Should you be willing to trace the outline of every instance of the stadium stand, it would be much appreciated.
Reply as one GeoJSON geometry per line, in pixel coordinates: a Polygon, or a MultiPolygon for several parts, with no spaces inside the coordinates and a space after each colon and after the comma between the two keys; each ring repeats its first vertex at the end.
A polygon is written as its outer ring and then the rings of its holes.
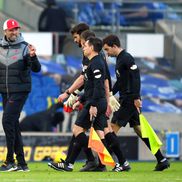
{"type": "MultiPolygon", "coordinates": [[[[142,79],[142,88],[141,90],[143,98],[143,112],[165,112],[182,113],[182,107],[180,103],[177,104],[177,100],[182,100],[182,90],[180,77],[174,73],[171,63],[166,63],[165,59],[156,60],[153,63],[146,59],[137,59],[136,61],[139,66],[141,70],[142,74],[141,81],[142,79]]],[[[60,91],[60,85],[58,85],[52,77],[46,76],[42,73],[38,75],[33,74],[33,89],[29,99],[25,106],[25,110],[27,114],[30,114],[42,110],[46,109],[48,107],[47,98],[55,98],[59,95],[60,91]]],[[[72,77],[74,80],[74,76],[77,70],[80,70],[81,63],[81,59],[70,56],[65,56],[66,62],[65,60],[66,64],[60,66],[59,64],[50,62],[46,62],[47,66],[47,72],[52,74],[56,73],[60,73],[62,75],[70,75],[70,69],[74,73],[72,77]],[[60,70],[56,69],[55,70],[50,67],[54,64],[56,68],[60,67],[60,70]]],[[[115,81],[114,70],[114,64],[111,62],[109,65],[113,82],[115,81]]]]}

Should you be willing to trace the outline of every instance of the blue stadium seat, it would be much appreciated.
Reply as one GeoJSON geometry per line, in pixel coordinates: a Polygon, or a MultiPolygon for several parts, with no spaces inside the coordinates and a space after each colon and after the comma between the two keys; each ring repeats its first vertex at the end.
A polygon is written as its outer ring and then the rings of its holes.
{"type": "Polygon", "coordinates": [[[52,97],[57,98],[60,92],[60,88],[59,87],[56,83],[54,79],[47,76],[45,76],[41,74],[32,74],[32,92],[30,93],[28,98],[23,109],[26,113],[27,115],[32,114],[39,111],[47,109],[48,105],[47,100],[48,97],[52,97]]]}

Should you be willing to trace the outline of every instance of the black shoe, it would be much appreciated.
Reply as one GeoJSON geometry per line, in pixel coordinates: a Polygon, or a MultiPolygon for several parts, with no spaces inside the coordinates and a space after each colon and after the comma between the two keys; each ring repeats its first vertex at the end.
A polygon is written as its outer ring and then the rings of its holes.
{"type": "Polygon", "coordinates": [[[116,163],[116,165],[112,170],[112,171],[117,172],[127,171],[131,170],[131,168],[128,162],[126,160],[125,163],[122,165],[118,163],[116,163]]]}
{"type": "Polygon", "coordinates": [[[30,170],[27,165],[18,165],[16,170],[15,171],[27,172],[31,171],[30,170]]]}
{"type": "Polygon", "coordinates": [[[16,171],[17,167],[15,164],[16,163],[9,163],[5,161],[1,166],[0,168],[0,172],[5,172],[16,171]]]}
{"type": "Polygon", "coordinates": [[[105,165],[98,165],[98,166],[91,170],[89,171],[98,172],[103,172],[107,171],[107,169],[105,165]]]}
{"type": "Polygon", "coordinates": [[[154,170],[155,171],[162,171],[170,167],[170,164],[167,159],[163,161],[158,163],[157,164],[154,170]]]}
{"type": "Polygon", "coordinates": [[[67,164],[66,163],[64,160],[60,160],[62,161],[57,163],[52,162],[48,163],[48,166],[56,170],[61,171],[66,171],[70,172],[73,171],[73,168],[71,167],[67,164]]]}
{"type": "Polygon", "coordinates": [[[86,161],[86,164],[78,171],[83,172],[91,171],[97,167],[97,165],[96,161],[86,161]]]}

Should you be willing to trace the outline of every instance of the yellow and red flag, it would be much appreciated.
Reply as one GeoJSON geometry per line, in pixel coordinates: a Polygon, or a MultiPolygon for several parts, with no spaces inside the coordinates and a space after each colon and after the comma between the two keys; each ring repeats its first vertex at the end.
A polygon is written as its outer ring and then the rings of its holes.
{"type": "Polygon", "coordinates": [[[98,153],[98,155],[102,164],[112,166],[114,167],[115,165],[115,163],[112,157],[104,145],[96,132],[92,126],[90,130],[89,140],[88,147],[92,149],[93,150],[98,153]]]}
{"type": "Polygon", "coordinates": [[[162,145],[162,143],[152,128],[147,120],[142,113],[141,115],[140,113],[140,124],[141,128],[142,138],[148,138],[149,140],[149,142],[152,154],[155,155],[158,150],[159,150],[162,145]]]}

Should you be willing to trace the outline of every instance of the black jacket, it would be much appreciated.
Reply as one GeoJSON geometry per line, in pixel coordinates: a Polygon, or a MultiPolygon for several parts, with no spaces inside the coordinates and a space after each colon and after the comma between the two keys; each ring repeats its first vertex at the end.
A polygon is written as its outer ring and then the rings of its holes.
{"type": "Polygon", "coordinates": [[[66,20],[66,14],[64,10],[64,9],[61,8],[56,6],[51,6],[53,7],[49,7],[44,10],[43,11],[40,16],[38,24],[38,27],[39,31],[44,32],[68,32],[69,30],[66,20]]]}
{"type": "Polygon", "coordinates": [[[41,66],[38,60],[37,56],[31,57],[29,56],[28,47],[28,43],[25,42],[23,38],[20,33],[20,35],[15,42],[8,42],[4,36],[4,38],[0,40],[0,93],[5,93],[26,92],[30,92],[31,90],[31,71],[35,72],[39,72],[41,68],[41,66]]]}

